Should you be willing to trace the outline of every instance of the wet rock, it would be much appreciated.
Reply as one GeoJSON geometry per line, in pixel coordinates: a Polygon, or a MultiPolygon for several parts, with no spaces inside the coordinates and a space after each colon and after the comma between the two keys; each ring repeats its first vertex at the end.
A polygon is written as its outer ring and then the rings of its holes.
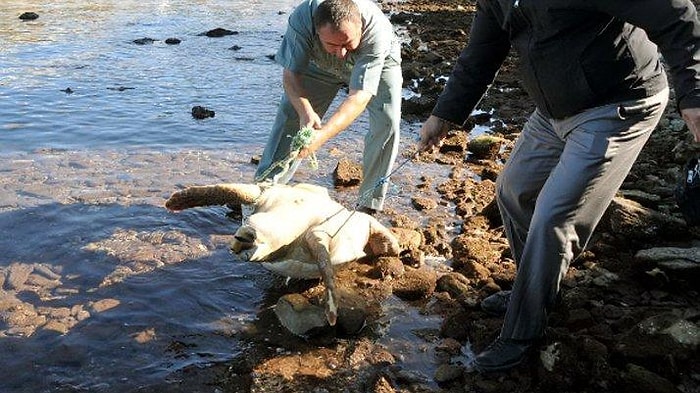
{"type": "Polygon", "coordinates": [[[454,356],[460,355],[462,347],[462,344],[458,341],[452,338],[444,338],[436,345],[435,349],[437,357],[443,359],[447,364],[447,360],[454,356]]]}
{"type": "Polygon", "coordinates": [[[340,159],[333,173],[334,185],[337,187],[349,187],[358,185],[362,180],[363,173],[362,172],[362,168],[360,164],[352,162],[346,159],[340,159]]]}
{"type": "Polygon", "coordinates": [[[300,294],[286,294],[278,299],[274,311],[280,323],[288,330],[294,334],[299,336],[307,334],[313,329],[323,327],[327,325],[327,321],[323,307],[316,305],[312,305],[307,298],[300,294]]]}
{"type": "Polygon", "coordinates": [[[568,312],[568,317],[566,323],[569,328],[573,331],[581,330],[589,327],[593,325],[594,321],[592,316],[590,312],[586,309],[573,309],[568,312]]]}
{"type": "Polygon", "coordinates": [[[472,261],[485,266],[486,265],[496,263],[500,260],[501,254],[486,238],[474,236],[470,234],[461,234],[454,238],[451,244],[453,256],[453,265],[456,269],[460,269],[467,261],[472,261]]]}
{"type": "Polygon", "coordinates": [[[430,210],[437,208],[438,202],[431,198],[419,197],[412,197],[411,200],[413,207],[419,211],[430,210]]]}
{"type": "Polygon", "coordinates": [[[439,151],[444,154],[451,153],[459,153],[460,156],[467,151],[467,149],[469,142],[468,135],[466,132],[459,130],[451,130],[443,140],[441,145],[439,151]]]}
{"type": "Polygon", "coordinates": [[[91,313],[100,313],[116,307],[120,304],[120,301],[116,299],[102,299],[95,302],[92,302],[88,304],[91,313]]]}
{"type": "Polygon", "coordinates": [[[418,231],[413,229],[398,227],[392,227],[390,229],[397,239],[399,243],[401,250],[410,250],[419,249],[423,244],[423,239],[422,234],[418,231]]]}
{"type": "Polygon", "coordinates": [[[10,304],[2,304],[2,311],[0,311],[0,323],[3,327],[3,334],[9,336],[29,336],[33,334],[37,328],[47,322],[46,316],[39,314],[33,305],[20,302],[16,299],[10,304]]]}
{"type": "Polygon", "coordinates": [[[431,112],[436,102],[436,98],[430,96],[422,95],[420,96],[413,96],[407,99],[402,100],[402,114],[406,115],[410,115],[423,116],[426,114],[431,112]]]}
{"type": "Polygon", "coordinates": [[[637,393],[680,393],[680,390],[669,380],[655,373],[635,364],[628,364],[622,378],[622,388],[624,392],[637,393]]]}
{"type": "Polygon", "coordinates": [[[237,51],[241,49],[242,49],[242,47],[238,45],[234,45],[228,49],[230,50],[237,51]]]}
{"type": "Polygon", "coordinates": [[[135,89],[134,87],[118,86],[116,87],[107,87],[108,90],[118,91],[122,92],[121,91],[131,90],[135,89]]]}
{"type": "Polygon", "coordinates": [[[371,274],[371,277],[382,279],[393,279],[400,278],[405,272],[405,268],[403,263],[401,259],[394,257],[380,257],[377,261],[375,266],[371,274]]]}
{"type": "Polygon", "coordinates": [[[232,35],[235,35],[240,34],[236,31],[234,31],[223,28],[216,28],[203,33],[198,34],[201,36],[204,36],[216,38],[232,35]]]}
{"type": "Polygon", "coordinates": [[[178,38],[170,37],[172,38],[167,38],[165,41],[166,44],[171,45],[176,45],[181,43],[181,40],[178,38]]]}
{"type": "Polygon", "coordinates": [[[669,370],[677,367],[686,368],[688,360],[693,358],[700,344],[700,329],[696,324],[671,313],[667,313],[647,318],[625,333],[615,348],[615,352],[631,363],[639,364],[656,372],[670,372],[669,370]]]}
{"type": "Polygon", "coordinates": [[[19,17],[20,20],[26,21],[35,20],[39,18],[39,16],[37,13],[33,12],[23,12],[19,17]]]}
{"type": "Polygon", "coordinates": [[[424,267],[416,269],[408,267],[407,266],[405,274],[393,285],[393,293],[398,297],[404,300],[415,300],[427,298],[429,296],[433,293],[436,287],[437,275],[435,271],[429,268],[424,268],[424,267]]]}
{"type": "Polygon", "coordinates": [[[25,283],[34,269],[32,265],[25,264],[19,263],[14,263],[9,266],[7,270],[5,284],[4,288],[10,290],[14,290],[18,291],[23,289],[25,283]]]}
{"type": "Polygon", "coordinates": [[[215,112],[205,107],[201,106],[194,106],[192,109],[192,116],[196,119],[203,119],[213,117],[215,116],[215,112]]]}
{"type": "Polygon", "coordinates": [[[134,44],[141,45],[153,44],[156,40],[148,37],[143,37],[145,38],[136,39],[132,41],[134,44]]]}
{"type": "Polygon", "coordinates": [[[645,207],[654,208],[658,206],[662,199],[661,196],[651,193],[640,190],[632,189],[628,190],[620,190],[620,194],[625,198],[639,203],[645,207]]]}
{"type": "Polygon", "coordinates": [[[441,364],[437,369],[435,373],[434,380],[439,383],[449,382],[455,380],[459,378],[463,375],[464,371],[463,367],[459,365],[449,364],[441,364]]]}
{"type": "Polygon", "coordinates": [[[360,307],[340,307],[338,310],[338,315],[336,327],[340,333],[347,335],[356,335],[361,331],[366,324],[367,317],[367,313],[365,309],[360,307]]]}
{"type": "Polygon", "coordinates": [[[418,63],[410,61],[406,61],[405,63],[402,63],[402,73],[404,81],[408,81],[408,85],[411,86],[415,81],[423,76],[422,67],[418,63]]]}
{"type": "MultiPolygon", "coordinates": [[[[470,332],[468,328],[474,321],[472,317],[469,314],[461,312],[454,312],[448,315],[442,320],[440,328],[440,336],[446,338],[451,338],[463,342],[470,338],[470,332]]],[[[496,327],[493,331],[497,331],[496,327]]]]}
{"type": "Polygon", "coordinates": [[[683,220],[644,207],[639,203],[616,196],[607,210],[601,222],[601,230],[606,230],[622,241],[628,243],[632,242],[645,243],[652,241],[656,241],[660,238],[672,239],[687,236],[687,226],[683,220]]]}
{"type": "Polygon", "coordinates": [[[497,159],[504,141],[502,138],[500,138],[488,135],[481,135],[469,141],[468,145],[468,149],[472,154],[474,159],[483,160],[493,160],[497,159]]]}
{"type": "Polygon", "coordinates": [[[468,296],[471,290],[470,285],[470,281],[462,274],[455,272],[451,272],[441,276],[437,281],[436,286],[437,290],[449,293],[452,298],[456,299],[460,299],[468,296]]]}
{"type": "Polygon", "coordinates": [[[647,263],[651,263],[665,270],[677,271],[681,272],[688,271],[696,271],[700,269],[700,247],[687,248],[665,247],[658,247],[654,248],[641,250],[636,253],[635,258],[639,261],[647,263]]]}

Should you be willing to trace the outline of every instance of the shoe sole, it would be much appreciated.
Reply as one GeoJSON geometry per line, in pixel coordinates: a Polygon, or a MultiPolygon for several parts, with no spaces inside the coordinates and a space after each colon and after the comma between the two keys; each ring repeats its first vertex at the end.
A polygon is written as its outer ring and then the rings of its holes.
{"type": "Polygon", "coordinates": [[[488,373],[506,371],[511,369],[519,365],[524,361],[527,356],[524,357],[515,362],[497,366],[480,366],[475,360],[474,364],[474,368],[480,373],[488,373]]]}

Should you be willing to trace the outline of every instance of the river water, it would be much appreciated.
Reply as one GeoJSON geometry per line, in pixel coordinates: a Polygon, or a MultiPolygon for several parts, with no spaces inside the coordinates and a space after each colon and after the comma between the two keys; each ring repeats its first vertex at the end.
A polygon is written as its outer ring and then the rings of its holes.
{"type": "MultiPolygon", "coordinates": [[[[175,378],[181,381],[184,370],[218,364],[239,356],[244,345],[239,333],[259,329],[259,314],[271,302],[266,299],[278,281],[259,267],[234,261],[226,246],[239,223],[227,217],[225,208],[194,209],[176,215],[165,210],[162,203],[173,191],[186,185],[252,181],[254,169],[250,158],[261,152],[281,93],[280,68],[271,60],[296,1],[228,0],[72,0],[50,1],[3,0],[0,12],[0,306],[0,392],[103,391],[148,391],[175,378]],[[197,121],[190,112],[197,104],[215,111],[215,117],[197,121]],[[215,39],[200,34],[220,26],[238,33],[215,39]],[[40,15],[35,21],[21,21],[18,16],[29,10],[40,15]],[[133,40],[152,37],[153,43],[138,46],[133,40]],[[180,38],[179,45],[166,45],[165,38],[180,38]]],[[[319,153],[319,170],[300,170],[296,180],[331,186],[331,173],[339,156],[359,160],[364,117],[319,153]]],[[[404,327],[386,330],[386,340],[410,348],[410,330],[436,323],[396,306],[395,314],[404,316],[404,327]]],[[[408,191],[395,186],[390,194],[393,204],[406,205],[408,191]]],[[[405,124],[402,145],[407,146],[415,137],[415,125],[405,124]]],[[[406,164],[405,180],[425,171],[406,164]]],[[[342,202],[354,201],[354,191],[336,194],[342,202]]]]}

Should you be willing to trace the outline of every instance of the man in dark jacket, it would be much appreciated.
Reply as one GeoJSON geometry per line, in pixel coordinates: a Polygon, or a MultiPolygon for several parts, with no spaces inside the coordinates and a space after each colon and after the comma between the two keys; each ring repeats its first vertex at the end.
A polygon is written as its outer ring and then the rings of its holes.
{"type": "Polygon", "coordinates": [[[523,85],[537,106],[528,120],[497,182],[497,200],[511,250],[518,267],[512,291],[486,298],[481,304],[487,311],[506,313],[499,337],[475,358],[474,367],[481,372],[504,370],[519,364],[544,332],[548,311],[555,302],[561,281],[571,262],[587,245],[595,228],[663,113],[669,97],[667,79],[657,48],[670,68],[678,107],[696,142],[700,142],[700,24],[694,5],[688,0],[573,0],[569,1],[479,0],[468,44],[461,54],[450,78],[431,115],[422,126],[419,149],[424,150],[438,143],[450,128],[451,123],[462,124],[488,88],[512,46],[518,54],[523,85]]]}

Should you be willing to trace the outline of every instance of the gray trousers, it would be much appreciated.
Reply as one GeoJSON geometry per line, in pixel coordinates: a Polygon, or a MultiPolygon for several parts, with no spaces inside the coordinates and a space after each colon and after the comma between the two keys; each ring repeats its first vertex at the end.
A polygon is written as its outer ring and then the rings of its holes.
{"type": "MultiPolygon", "coordinates": [[[[398,152],[401,109],[402,74],[400,66],[384,68],[377,93],[370,101],[367,107],[369,118],[369,130],[365,137],[362,163],[363,171],[363,179],[359,189],[358,207],[368,207],[378,210],[382,210],[388,188],[388,178],[398,152]]],[[[300,127],[298,115],[285,94],[281,99],[274,124],[256,172],[256,178],[265,173],[269,167],[289,156],[292,137],[299,131],[300,127]]],[[[345,81],[312,65],[304,74],[303,84],[313,107],[322,118],[345,81]]],[[[267,177],[272,179],[280,169],[270,171],[267,177]]]]}
{"type": "Polygon", "coordinates": [[[525,125],[507,162],[497,181],[497,199],[510,247],[517,265],[517,272],[501,334],[501,338],[522,339],[535,339],[542,336],[547,322],[547,313],[556,301],[561,281],[573,259],[581,253],[589,241],[593,231],[627,175],[653,130],[657,125],[668,101],[668,89],[649,98],[596,107],[562,120],[547,119],[536,109],[525,125]]]}

